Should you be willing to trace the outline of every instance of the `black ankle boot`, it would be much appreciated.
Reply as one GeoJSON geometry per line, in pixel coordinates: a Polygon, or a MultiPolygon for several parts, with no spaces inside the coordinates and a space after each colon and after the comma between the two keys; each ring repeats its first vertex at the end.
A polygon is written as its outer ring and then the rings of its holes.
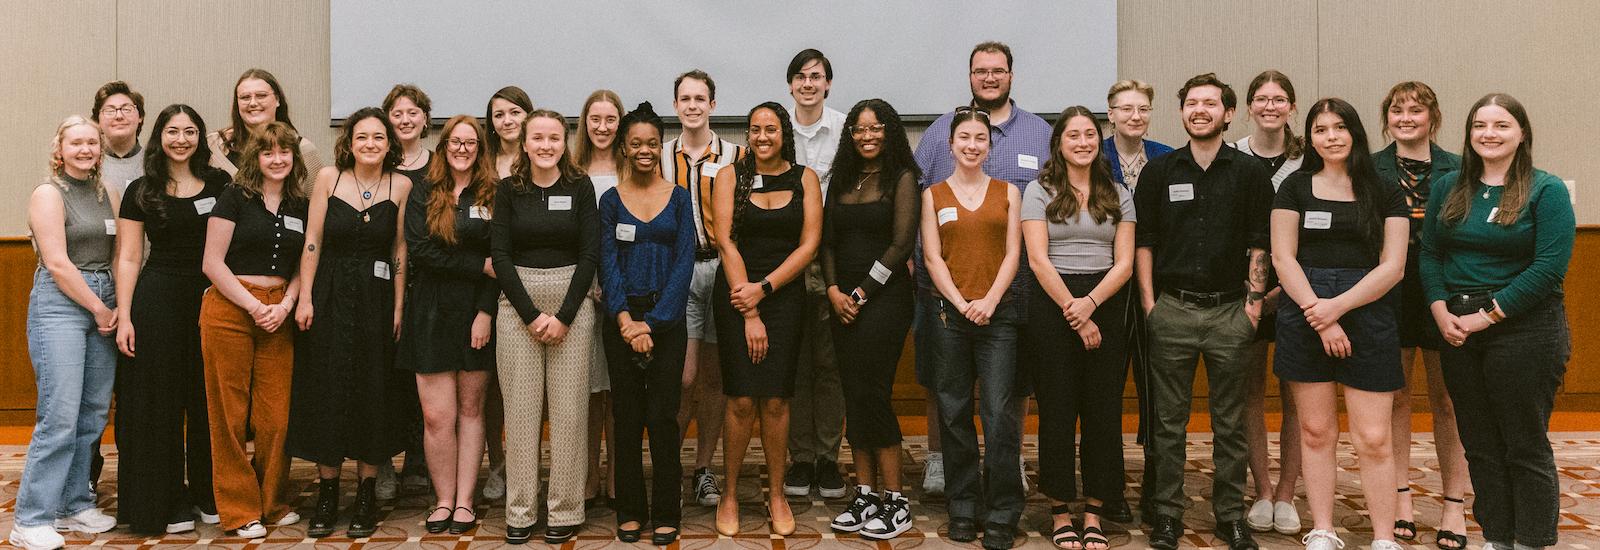
{"type": "Polygon", "coordinates": [[[357,494],[357,499],[353,506],[351,522],[346,535],[351,538],[361,538],[370,536],[375,532],[378,522],[379,509],[377,504],[376,491],[376,477],[361,479],[357,494]]]}
{"type": "Polygon", "coordinates": [[[314,538],[326,537],[332,534],[337,520],[340,491],[338,478],[327,478],[319,480],[318,500],[315,511],[311,518],[307,531],[307,535],[314,538]]]}

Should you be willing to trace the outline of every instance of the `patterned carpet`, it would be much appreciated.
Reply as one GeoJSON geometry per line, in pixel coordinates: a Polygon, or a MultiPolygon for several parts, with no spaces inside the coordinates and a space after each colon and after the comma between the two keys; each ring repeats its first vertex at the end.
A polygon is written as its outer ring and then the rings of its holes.
{"type": "MultiPolygon", "coordinates": [[[[713,509],[690,505],[684,508],[684,535],[677,545],[685,549],[714,548],[913,548],[978,547],[941,538],[947,518],[941,498],[923,498],[916,482],[921,479],[925,437],[909,437],[902,455],[917,526],[894,541],[876,542],[829,531],[828,521],[849,503],[845,500],[789,499],[800,529],[787,539],[769,535],[761,493],[766,473],[758,446],[747,457],[740,493],[743,534],[732,539],[719,537],[712,531],[713,509]]],[[[203,525],[195,532],[152,539],[135,537],[122,528],[95,537],[68,533],[68,548],[93,547],[138,549],[219,548],[351,548],[374,549],[403,548],[455,549],[503,547],[505,525],[502,504],[479,505],[481,524],[465,536],[428,535],[421,525],[432,503],[430,494],[403,494],[384,505],[386,516],[376,535],[365,539],[330,538],[318,540],[305,538],[305,523],[272,529],[266,539],[254,541],[226,537],[213,526],[203,525]]],[[[1563,497],[1560,548],[1600,550],[1600,433],[1553,433],[1563,497]]],[[[1187,512],[1185,546],[1205,547],[1222,544],[1213,536],[1210,506],[1205,503],[1210,483],[1210,442],[1204,437],[1194,437],[1189,444],[1187,482],[1193,504],[1187,512]]],[[[1432,548],[1441,503],[1431,441],[1425,434],[1413,444],[1410,471],[1420,532],[1413,548],[1432,548]]],[[[1351,549],[1367,546],[1371,532],[1355,471],[1356,462],[1347,443],[1340,446],[1338,494],[1335,508],[1337,529],[1351,549]]],[[[25,448],[18,446],[0,446],[0,532],[9,532],[25,448]]],[[[604,508],[591,512],[579,536],[564,548],[581,549],[623,545],[614,540],[615,514],[604,508]]],[[[1040,532],[1049,530],[1048,504],[1042,494],[1031,492],[1022,524],[1029,537],[1018,539],[1017,547],[1051,548],[1040,532]]],[[[306,516],[315,499],[314,467],[297,461],[293,470],[297,508],[306,516]]],[[[1107,525],[1112,547],[1145,548],[1147,539],[1140,525],[1107,525]]],[[[107,446],[107,471],[101,485],[101,505],[110,511],[116,508],[115,448],[107,446]]],[[[1139,448],[1130,442],[1126,447],[1129,495],[1137,494],[1142,459],[1139,448]]],[[[1298,538],[1272,533],[1256,535],[1263,548],[1301,548],[1298,538]]],[[[1031,476],[1036,478],[1037,448],[1031,436],[1023,445],[1031,476]]],[[[353,499],[354,471],[345,472],[345,505],[353,499]]],[[[1480,534],[1474,526],[1469,535],[1474,549],[1482,543],[1480,534]]],[[[685,465],[692,464],[693,449],[684,449],[685,465]]],[[[528,547],[544,547],[538,536],[528,547]]],[[[1309,519],[1301,500],[1302,514],[1309,529],[1309,519]]],[[[848,469],[849,450],[841,458],[848,469]]]]}

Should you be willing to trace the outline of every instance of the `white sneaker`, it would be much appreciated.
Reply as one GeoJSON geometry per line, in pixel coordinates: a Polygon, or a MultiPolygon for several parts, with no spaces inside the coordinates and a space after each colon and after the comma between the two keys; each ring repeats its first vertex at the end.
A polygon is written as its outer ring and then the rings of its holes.
{"type": "Polygon", "coordinates": [[[165,532],[169,534],[176,534],[190,532],[195,530],[195,521],[192,519],[185,519],[187,520],[176,521],[168,523],[165,528],[165,532]]]}
{"type": "Polygon", "coordinates": [[[877,540],[886,540],[894,538],[910,529],[913,524],[913,517],[909,508],[909,502],[901,493],[893,491],[885,491],[881,498],[882,504],[876,516],[868,520],[859,533],[862,537],[877,540]]]}
{"type": "Polygon", "coordinates": [[[294,525],[302,520],[301,516],[296,512],[290,511],[274,523],[274,526],[280,526],[278,527],[294,525]]]}
{"type": "Polygon", "coordinates": [[[41,525],[32,527],[14,526],[7,539],[11,545],[27,550],[53,550],[64,547],[65,539],[50,526],[41,525]]]}
{"type": "Polygon", "coordinates": [[[1279,533],[1292,536],[1298,534],[1302,528],[1301,518],[1292,500],[1276,502],[1273,508],[1272,528],[1279,533]]]}
{"type": "Polygon", "coordinates": [[[942,452],[930,452],[925,459],[925,468],[922,486],[924,494],[928,496],[943,496],[945,486],[944,469],[942,458],[942,452]]]}
{"type": "Polygon", "coordinates": [[[504,475],[504,464],[497,468],[491,469],[483,486],[482,493],[485,499],[496,500],[504,497],[506,492],[506,483],[504,475]]]}
{"type": "Polygon", "coordinates": [[[216,513],[207,513],[196,505],[192,510],[203,524],[215,525],[220,523],[220,515],[216,513]]]}
{"type": "Polygon", "coordinates": [[[117,523],[116,519],[103,513],[99,508],[91,507],[69,517],[54,520],[54,529],[59,532],[74,531],[90,534],[104,533],[116,527],[117,523]]]}
{"type": "Polygon", "coordinates": [[[858,485],[855,495],[850,505],[833,519],[829,526],[834,530],[844,532],[858,532],[872,518],[877,515],[881,502],[879,497],[873,493],[871,487],[866,485],[858,485]]]}
{"type": "MultiPolygon", "coordinates": [[[[1304,536],[1301,541],[1307,550],[1338,550],[1344,548],[1344,543],[1334,532],[1320,529],[1316,529],[1304,536]]],[[[1394,545],[1393,541],[1374,541],[1373,550],[1398,550],[1398,545],[1393,549],[1380,548],[1378,543],[1383,542],[1388,542],[1392,545],[1394,545]]]]}
{"type": "Polygon", "coordinates": [[[1395,541],[1386,539],[1384,540],[1374,540],[1370,546],[1371,550],[1403,550],[1404,547],[1395,541]]]}
{"type": "Polygon", "coordinates": [[[398,491],[399,484],[394,467],[391,461],[386,460],[378,464],[378,468],[375,495],[378,500],[389,500],[395,497],[398,491]]]}
{"type": "Polygon", "coordinates": [[[1248,512],[1246,519],[1247,524],[1254,532],[1264,532],[1271,531],[1274,526],[1274,501],[1267,499],[1256,499],[1248,512]]]}
{"type": "Polygon", "coordinates": [[[233,532],[236,536],[249,539],[255,539],[264,538],[267,534],[267,528],[259,521],[252,521],[243,526],[233,532]]]}

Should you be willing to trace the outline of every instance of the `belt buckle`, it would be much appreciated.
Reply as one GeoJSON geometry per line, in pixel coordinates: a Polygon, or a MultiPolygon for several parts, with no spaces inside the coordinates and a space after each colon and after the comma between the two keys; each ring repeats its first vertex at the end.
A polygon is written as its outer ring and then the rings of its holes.
{"type": "Polygon", "coordinates": [[[1180,297],[1185,301],[1193,305],[1200,307],[1215,307],[1220,305],[1220,297],[1221,293],[1216,292],[1208,293],[1200,293],[1192,292],[1180,289],[1180,297]]]}

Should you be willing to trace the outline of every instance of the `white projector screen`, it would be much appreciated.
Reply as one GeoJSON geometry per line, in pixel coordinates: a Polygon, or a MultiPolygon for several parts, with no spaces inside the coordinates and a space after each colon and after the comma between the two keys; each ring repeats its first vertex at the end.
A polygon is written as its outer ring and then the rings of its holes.
{"type": "Polygon", "coordinates": [[[379,105],[393,83],[414,82],[430,95],[436,120],[463,113],[483,116],[489,95],[505,85],[516,85],[528,92],[535,104],[575,118],[589,92],[604,87],[618,92],[629,110],[640,101],[651,101],[659,114],[671,115],[672,80],[692,67],[706,70],[717,83],[717,117],[742,117],[752,106],[771,99],[790,106],[785,70],[794,53],[812,46],[828,56],[835,74],[828,105],[843,112],[860,99],[882,97],[907,116],[940,114],[970,100],[966,66],[972,46],[987,39],[1007,43],[1015,53],[1013,97],[1022,108],[1045,115],[1077,103],[1102,111],[1104,92],[1116,79],[1116,2],[1110,1],[1066,2],[1039,0],[985,2],[802,0],[792,2],[681,0],[667,2],[603,0],[564,2],[504,0],[441,2],[418,0],[339,0],[331,3],[331,119],[341,119],[360,107],[379,105]]]}

